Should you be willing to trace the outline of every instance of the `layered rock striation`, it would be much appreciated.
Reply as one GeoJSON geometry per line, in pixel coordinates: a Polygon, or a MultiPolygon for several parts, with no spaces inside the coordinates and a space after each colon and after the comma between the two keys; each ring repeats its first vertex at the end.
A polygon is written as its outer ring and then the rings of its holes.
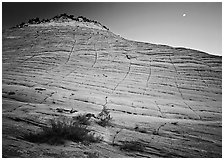
{"type": "Polygon", "coordinates": [[[123,38],[113,33],[98,22],[87,20],[83,17],[75,18],[62,15],[49,20],[40,21],[36,20],[16,28],[5,30],[3,34],[2,55],[2,101],[3,157],[87,157],[87,153],[96,152],[98,157],[222,157],[222,61],[221,57],[190,49],[132,41],[123,38]],[[103,127],[94,123],[90,126],[105,139],[101,144],[82,145],[78,143],[69,143],[66,147],[32,143],[20,138],[25,133],[38,131],[41,127],[48,124],[50,119],[62,115],[70,117],[82,113],[98,114],[104,106],[109,110],[112,118],[112,126],[103,127]],[[121,151],[118,146],[123,142],[134,140],[139,141],[145,146],[143,151],[121,151]],[[110,145],[117,131],[120,131],[115,140],[116,146],[110,145]],[[64,109],[64,112],[58,112],[58,108],[64,109]],[[66,112],[73,109],[78,112],[66,112]]]}

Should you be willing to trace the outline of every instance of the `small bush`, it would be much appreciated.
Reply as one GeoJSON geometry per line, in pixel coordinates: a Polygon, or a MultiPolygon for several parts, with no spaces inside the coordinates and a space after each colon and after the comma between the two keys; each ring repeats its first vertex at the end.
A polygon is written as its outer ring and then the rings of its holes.
{"type": "Polygon", "coordinates": [[[70,19],[74,19],[74,15],[70,15],[68,16],[70,19]]]}
{"type": "Polygon", "coordinates": [[[131,151],[136,151],[143,152],[145,148],[145,147],[141,142],[135,141],[126,141],[120,146],[120,150],[131,151]]]}
{"type": "Polygon", "coordinates": [[[44,19],[40,22],[43,23],[50,22],[50,20],[48,19],[44,19]]]}
{"type": "Polygon", "coordinates": [[[14,28],[23,28],[23,27],[27,26],[27,24],[23,22],[22,23],[15,26],[14,28]]]}
{"type": "Polygon", "coordinates": [[[90,117],[87,117],[86,114],[79,114],[78,116],[74,117],[73,116],[73,120],[78,122],[79,124],[86,125],[90,125],[90,117]]]}
{"type": "Polygon", "coordinates": [[[39,24],[40,23],[40,19],[38,17],[36,18],[31,19],[27,22],[30,24],[39,24]]]}
{"type": "Polygon", "coordinates": [[[79,123],[78,121],[74,121],[74,120],[70,118],[61,117],[57,119],[50,120],[50,126],[48,127],[43,127],[41,133],[31,134],[24,135],[24,139],[25,139],[31,142],[37,143],[39,142],[40,143],[57,144],[62,144],[66,141],[64,140],[70,140],[74,142],[93,143],[100,142],[102,139],[103,138],[99,136],[95,136],[95,133],[91,132],[92,131],[86,127],[88,126],[79,123]]]}
{"type": "Polygon", "coordinates": [[[100,125],[104,127],[110,125],[110,123],[112,119],[112,116],[111,118],[109,110],[105,107],[104,106],[102,110],[98,115],[98,119],[99,119],[101,120],[97,123],[100,125]]]}

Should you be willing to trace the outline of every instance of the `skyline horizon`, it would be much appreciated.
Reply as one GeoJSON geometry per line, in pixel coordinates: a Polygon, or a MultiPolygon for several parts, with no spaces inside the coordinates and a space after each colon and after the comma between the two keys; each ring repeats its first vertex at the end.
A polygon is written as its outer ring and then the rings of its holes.
{"type": "Polygon", "coordinates": [[[9,2],[3,2],[2,18],[2,29],[4,29],[15,26],[17,24],[24,22],[28,22],[28,20],[37,17],[41,19],[52,18],[57,15],[65,13],[69,15],[73,15],[76,17],[83,16],[89,19],[97,21],[109,28],[111,32],[121,36],[126,39],[140,42],[167,45],[173,47],[181,47],[200,51],[214,55],[222,56],[222,33],[222,27],[220,30],[220,19],[219,14],[220,10],[216,11],[214,15],[210,14],[212,10],[207,10],[207,12],[200,8],[200,6],[208,6],[215,5],[215,7],[220,6],[221,3],[217,2],[185,2],[186,6],[191,5],[196,9],[195,5],[198,6],[202,13],[209,15],[211,17],[207,17],[200,13],[199,17],[203,19],[199,22],[196,21],[194,17],[188,14],[193,14],[194,9],[191,12],[183,11],[185,12],[180,12],[176,15],[176,11],[173,11],[175,5],[183,7],[183,2],[164,2],[160,3],[154,2],[139,2],[134,4],[132,3],[123,2],[118,7],[116,2],[69,2],[33,2],[32,4],[28,2],[14,2],[7,6],[9,2]],[[151,15],[144,14],[145,12],[143,5],[155,6],[154,11],[150,10],[151,15]],[[166,16],[156,10],[155,7],[161,11],[165,8],[167,13],[172,14],[173,19],[168,20],[166,16]],[[112,5],[109,7],[123,14],[117,14],[121,17],[116,17],[116,15],[111,15],[111,13],[116,14],[115,12],[107,9],[109,3],[112,5]],[[27,12],[20,13],[14,18],[13,16],[22,8],[32,14],[23,14],[27,12]],[[130,12],[130,10],[123,10],[127,6],[136,8],[136,12],[130,12]],[[149,20],[155,22],[150,24],[148,21],[143,21],[145,17],[150,17],[154,17],[149,20]],[[134,14],[140,9],[144,11],[138,15],[134,14]],[[39,12],[38,8],[42,7],[45,5],[43,9],[44,12],[39,12]],[[9,14],[13,7],[15,10],[15,14],[9,14]],[[93,12],[96,8],[100,8],[101,10],[93,14],[93,12]],[[37,9],[33,10],[34,3],[37,9]],[[142,17],[141,21],[139,21],[138,17],[142,17]],[[160,22],[157,18],[163,18],[160,22]],[[52,10],[48,11],[47,8],[52,8],[52,10]],[[137,24],[142,21],[141,25],[137,24]],[[128,15],[128,13],[132,13],[132,15],[128,15]],[[163,27],[160,25],[166,25],[163,27]],[[22,6],[21,4],[26,4],[22,6]],[[12,19],[12,21],[8,20],[12,19]],[[12,18],[5,18],[10,17],[12,18]]]}
{"type": "MultiPolygon", "coordinates": [[[[105,27],[109,28],[109,32],[110,31],[115,34],[120,36],[128,40],[133,41],[145,43],[154,44],[160,45],[164,45],[175,48],[183,48],[187,49],[196,50],[202,52],[208,53],[209,54],[219,56],[223,56],[221,55],[212,54],[210,53],[202,50],[196,49],[198,48],[193,48],[185,46],[173,46],[169,44],[154,43],[152,42],[138,40],[134,39],[130,39],[122,36],[122,35],[115,33],[113,31],[112,32],[108,26],[105,27]]],[[[70,15],[66,13],[59,13],[61,14],[54,15],[56,16],[58,15],[65,14],[70,15]]],[[[97,20],[89,19],[95,21],[99,22],[97,20]]],[[[11,26],[10,28],[15,27],[16,26],[11,26]]],[[[74,18],[76,18],[80,16],[83,16],[81,15],[78,16],[74,18]]],[[[47,18],[49,19],[53,18],[52,16],[51,18],[47,18]]],[[[88,19],[90,18],[86,17],[84,17],[88,19]]],[[[40,18],[38,17],[33,17],[36,18],[40,18]]],[[[5,29],[9,29],[9,28],[5,28],[5,29]]],[[[41,20],[45,19],[43,18],[44,19],[39,19],[41,20]]],[[[27,23],[29,22],[24,22],[27,23]]],[[[102,25],[104,25],[103,23],[102,25]]]]}

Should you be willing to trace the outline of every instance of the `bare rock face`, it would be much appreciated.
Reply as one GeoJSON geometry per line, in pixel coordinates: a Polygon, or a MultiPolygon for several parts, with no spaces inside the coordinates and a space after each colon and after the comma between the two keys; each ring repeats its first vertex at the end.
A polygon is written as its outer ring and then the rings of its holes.
{"type": "Polygon", "coordinates": [[[2,126],[3,132],[2,139],[3,157],[119,157],[222,157],[222,58],[195,50],[131,41],[114,34],[100,25],[93,22],[86,22],[82,19],[64,21],[62,17],[58,17],[57,21],[46,21],[35,24],[28,24],[24,26],[6,30],[3,33],[2,72],[2,126]],[[69,141],[62,145],[51,145],[44,143],[35,143],[22,138],[24,134],[39,132],[43,126],[48,126],[50,119],[61,116],[72,117],[81,113],[89,113],[89,115],[96,115],[101,112],[102,108],[107,108],[112,118],[111,125],[102,127],[96,123],[92,116],[90,128],[97,134],[103,137],[103,141],[99,143],[92,143],[88,145],[69,141]],[[123,143],[135,141],[138,149],[125,149],[123,143]]]}

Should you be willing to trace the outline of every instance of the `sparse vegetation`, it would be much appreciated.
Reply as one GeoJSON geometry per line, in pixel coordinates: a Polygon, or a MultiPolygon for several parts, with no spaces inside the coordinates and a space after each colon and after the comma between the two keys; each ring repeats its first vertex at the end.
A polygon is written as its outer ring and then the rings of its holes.
{"type": "Polygon", "coordinates": [[[104,127],[107,126],[109,126],[111,123],[112,117],[110,115],[110,111],[104,106],[101,112],[99,113],[97,118],[101,120],[97,122],[99,123],[98,124],[104,127]]]}
{"type": "Polygon", "coordinates": [[[83,16],[80,16],[76,18],[75,19],[74,15],[67,15],[66,13],[62,13],[64,14],[57,15],[50,19],[44,19],[40,20],[37,16],[37,18],[35,18],[28,20],[28,23],[24,23],[24,22],[18,25],[17,25],[14,27],[12,28],[22,28],[26,26],[28,26],[28,24],[37,24],[50,22],[52,20],[56,20],[56,21],[60,19],[63,21],[64,20],[69,19],[77,21],[81,21],[80,20],[84,22],[94,23],[97,24],[101,25],[104,29],[109,30],[109,28],[108,28],[105,26],[104,26],[98,22],[94,20],[91,20],[83,16]]]}
{"type": "Polygon", "coordinates": [[[38,17],[36,18],[31,19],[27,22],[30,24],[39,24],[41,22],[39,18],[38,17]]]}
{"type": "Polygon", "coordinates": [[[55,144],[63,144],[66,140],[70,140],[74,142],[82,142],[86,144],[87,143],[96,143],[101,141],[103,137],[99,136],[95,136],[95,133],[88,129],[86,125],[81,124],[80,121],[74,121],[74,119],[69,118],[65,117],[61,117],[59,118],[50,120],[50,126],[46,127],[43,127],[41,132],[33,134],[34,133],[30,133],[24,136],[23,138],[31,142],[38,143],[46,143],[54,145],[55,144]]]}
{"type": "Polygon", "coordinates": [[[86,115],[88,114],[80,114],[77,116],[73,117],[73,120],[78,122],[79,124],[86,125],[90,125],[90,117],[86,115]]]}
{"type": "Polygon", "coordinates": [[[51,21],[48,19],[44,19],[40,22],[42,23],[46,23],[51,21]]]}
{"type": "Polygon", "coordinates": [[[23,22],[19,24],[14,27],[15,28],[22,28],[26,26],[27,26],[27,24],[23,22]]]}
{"type": "Polygon", "coordinates": [[[97,152],[84,152],[87,156],[87,158],[98,158],[99,157],[99,153],[97,152]]]}
{"type": "Polygon", "coordinates": [[[134,151],[143,152],[145,148],[144,144],[140,143],[142,142],[136,141],[127,141],[123,142],[124,143],[120,146],[120,150],[130,151],[134,151]]]}

